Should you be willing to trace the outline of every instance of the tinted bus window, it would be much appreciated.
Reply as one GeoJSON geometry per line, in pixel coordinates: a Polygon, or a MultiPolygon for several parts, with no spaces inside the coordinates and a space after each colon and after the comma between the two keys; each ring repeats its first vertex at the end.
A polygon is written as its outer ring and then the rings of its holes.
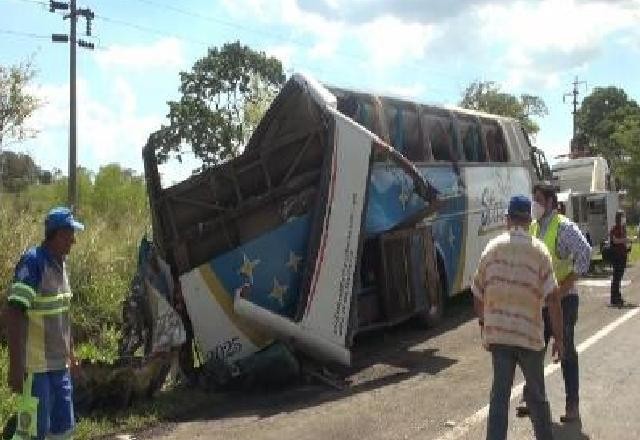
{"type": "Polygon", "coordinates": [[[454,154],[454,145],[453,126],[450,119],[440,118],[442,117],[424,116],[427,121],[428,133],[426,133],[430,142],[433,159],[437,161],[451,161],[456,160],[456,156],[454,154]]]}
{"type": "Polygon", "coordinates": [[[410,107],[402,110],[402,123],[404,134],[404,153],[407,158],[412,161],[419,162],[428,160],[428,155],[421,134],[418,115],[416,109],[410,107]]]}
{"type": "Polygon", "coordinates": [[[480,128],[476,122],[472,120],[468,120],[464,119],[459,119],[458,125],[459,125],[464,154],[467,161],[476,162],[485,162],[487,159],[485,150],[482,142],[480,128]]]}
{"type": "Polygon", "coordinates": [[[489,160],[496,162],[509,162],[509,154],[502,129],[499,125],[492,121],[482,121],[482,130],[488,150],[489,160]]]}

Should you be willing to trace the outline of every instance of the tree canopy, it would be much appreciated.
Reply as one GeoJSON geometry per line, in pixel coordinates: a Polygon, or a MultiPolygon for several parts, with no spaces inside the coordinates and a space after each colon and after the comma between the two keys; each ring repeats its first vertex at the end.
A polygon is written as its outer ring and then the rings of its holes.
{"type": "Polygon", "coordinates": [[[0,153],[0,164],[2,164],[2,169],[3,175],[0,187],[0,191],[17,192],[22,190],[31,184],[41,183],[46,184],[51,183],[53,177],[51,172],[40,168],[33,160],[29,154],[10,151],[5,151],[0,153]]]}
{"type": "Polygon", "coordinates": [[[636,112],[629,113],[624,119],[615,129],[612,135],[612,139],[622,152],[622,156],[615,161],[616,173],[630,194],[633,200],[640,200],[640,112],[636,112]]]}
{"type": "Polygon", "coordinates": [[[577,114],[576,120],[578,131],[578,142],[588,147],[591,154],[602,155],[612,163],[623,155],[624,147],[614,135],[625,123],[626,119],[640,113],[640,108],[634,100],[629,98],[624,90],[613,86],[607,87],[596,87],[591,94],[585,97],[577,114]]]}
{"type": "Polygon", "coordinates": [[[191,72],[180,72],[180,91],[182,95],[178,101],[169,101],[168,123],[150,135],[148,142],[156,149],[159,163],[166,161],[173,152],[179,160],[185,146],[189,147],[197,158],[201,159],[206,167],[236,155],[245,143],[272,99],[285,81],[281,61],[236,42],[225,44],[220,48],[214,47],[209,49],[206,55],[194,63],[191,72]]]}
{"type": "Polygon", "coordinates": [[[0,149],[7,144],[13,142],[18,142],[35,135],[35,131],[26,127],[25,122],[39,106],[40,102],[38,98],[29,92],[28,87],[35,76],[35,72],[30,63],[25,63],[20,65],[4,66],[0,65],[0,149]]]}
{"type": "Polygon", "coordinates": [[[548,114],[548,110],[546,105],[540,97],[528,94],[521,94],[519,97],[502,91],[499,85],[493,81],[474,81],[463,92],[462,99],[459,104],[461,107],[514,118],[520,121],[525,131],[529,134],[534,135],[539,131],[539,127],[536,122],[532,119],[532,116],[542,117],[548,114]]]}

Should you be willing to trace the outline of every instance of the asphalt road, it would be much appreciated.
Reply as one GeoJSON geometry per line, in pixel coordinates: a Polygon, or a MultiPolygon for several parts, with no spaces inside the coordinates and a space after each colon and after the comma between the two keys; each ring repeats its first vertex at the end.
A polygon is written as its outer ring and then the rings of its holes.
{"type": "MultiPolygon", "coordinates": [[[[391,330],[366,335],[356,344],[354,368],[344,372],[351,384],[346,391],[334,391],[320,386],[310,386],[267,395],[237,396],[205,408],[190,421],[161,427],[144,434],[142,438],[189,439],[201,438],[214,439],[413,439],[437,440],[484,439],[491,377],[490,356],[481,348],[479,330],[468,299],[455,301],[442,328],[427,332],[409,324],[391,330]]],[[[562,425],[558,420],[564,409],[564,391],[560,369],[552,364],[547,366],[547,388],[555,425],[556,439],[597,440],[640,440],[640,309],[631,308],[620,309],[608,307],[609,284],[607,279],[585,279],[580,282],[581,301],[576,336],[580,352],[582,424],[562,425]]],[[[517,375],[513,390],[509,424],[509,439],[533,439],[530,420],[516,419],[514,408],[522,379],[517,375]]],[[[639,303],[640,266],[627,270],[623,297],[633,303],[639,303]]]]}

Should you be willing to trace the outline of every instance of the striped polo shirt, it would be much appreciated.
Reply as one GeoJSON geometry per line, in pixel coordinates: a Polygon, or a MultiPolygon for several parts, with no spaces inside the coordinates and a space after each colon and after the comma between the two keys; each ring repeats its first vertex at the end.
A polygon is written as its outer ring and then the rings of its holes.
{"type": "Polygon", "coordinates": [[[483,336],[485,346],[497,344],[515,346],[533,350],[540,350],[544,348],[544,326],[542,312],[546,298],[557,286],[550,255],[543,242],[531,236],[524,229],[516,228],[502,234],[489,242],[480,259],[472,284],[472,293],[484,303],[484,327],[483,336]]]}

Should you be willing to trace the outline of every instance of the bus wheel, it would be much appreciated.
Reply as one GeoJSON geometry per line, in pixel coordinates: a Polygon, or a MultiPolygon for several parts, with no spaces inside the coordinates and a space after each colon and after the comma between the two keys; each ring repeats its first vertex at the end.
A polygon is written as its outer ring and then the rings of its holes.
{"type": "Polygon", "coordinates": [[[427,301],[428,305],[426,310],[420,311],[417,315],[418,321],[427,328],[433,328],[438,326],[443,320],[447,295],[446,280],[446,275],[444,270],[444,266],[440,258],[437,259],[437,278],[439,279],[439,283],[435,283],[428,288],[436,290],[430,294],[429,290],[427,293],[427,301]]]}

